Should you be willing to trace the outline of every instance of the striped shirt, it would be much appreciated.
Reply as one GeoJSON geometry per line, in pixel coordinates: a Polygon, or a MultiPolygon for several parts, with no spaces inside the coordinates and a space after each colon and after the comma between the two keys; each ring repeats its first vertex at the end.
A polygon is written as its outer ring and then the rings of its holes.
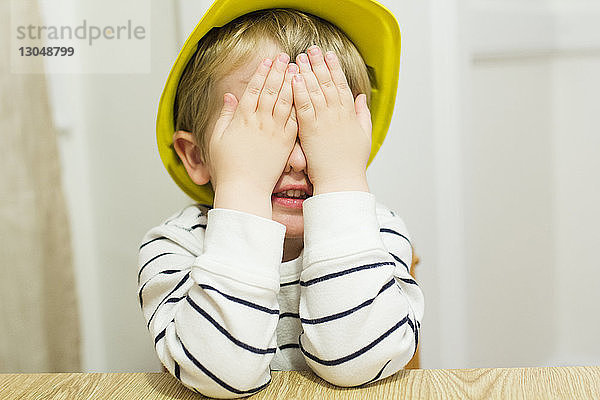
{"type": "Polygon", "coordinates": [[[405,366],[416,351],[424,306],[422,291],[409,273],[412,254],[410,239],[403,222],[395,213],[375,201],[374,195],[366,192],[338,192],[316,195],[304,201],[304,248],[298,258],[282,263],[285,226],[275,221],[235,210],[217,209],[198,204],[187,207],[147,233],[142,241],[139,254],[138,293],[140,304],[159,359],[168,370],[187,387],[206,396],[224,398],[242,397],[259,391],[270,383],[270,370],[311,369],[323,379],[340,386],[357,386],[389,376],[405,366]]]}

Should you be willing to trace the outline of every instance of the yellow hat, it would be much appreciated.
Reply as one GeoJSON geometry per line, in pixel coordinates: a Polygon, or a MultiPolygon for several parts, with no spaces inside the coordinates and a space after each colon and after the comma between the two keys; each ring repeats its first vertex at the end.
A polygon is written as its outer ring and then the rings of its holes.
{"type": "Polygon", "coordinates": [[[398,23],[391,12],[374,0],[216,0],[203,17],[185,42],[171,70],[160,100],[157,119],[157,139],[160,156],[170,175],[183,191],[196,201],[205,204],[213,204],[214,193],[210,183],[202,186],[196,185],[189,177],[173,146],[173,136],[175,128],[174,113],[175,96],[180,79],[187,64],[194,54],[200,39],[212,28],[222,26],[236,18],[248,13],[262,9],[281,8],[289,8],[315,15],[332,23],[342,30],[354,43],[375,78],[372,82],[371,103],[371,111],[373,126],[371,152],[367,165],[369,165],[381,146],[388,130],[394,107],[398,81],[401,43],[398,23]]]}

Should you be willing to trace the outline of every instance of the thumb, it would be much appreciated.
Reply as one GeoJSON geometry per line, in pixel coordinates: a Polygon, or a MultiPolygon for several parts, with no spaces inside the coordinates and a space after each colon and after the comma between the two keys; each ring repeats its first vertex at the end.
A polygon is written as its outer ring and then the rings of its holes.
{"type": "Polygon", "coordinates": [[[365,94],[359,94],[355,100],[355,108],[356,114],[360,124],[364,131],[370,135],[372,130],[372,124],[370,111],[367,104],[367,98],[365,94]]]}
{"type": "Polygon", "coordinates": [[[233,118],[235,112],[237,108],[238,102],[237,98],[233,94],[229,93],[224,93],[223,104],[219,116],[215,125],[215,132],[222,133],[230,123],[233,118]]]}

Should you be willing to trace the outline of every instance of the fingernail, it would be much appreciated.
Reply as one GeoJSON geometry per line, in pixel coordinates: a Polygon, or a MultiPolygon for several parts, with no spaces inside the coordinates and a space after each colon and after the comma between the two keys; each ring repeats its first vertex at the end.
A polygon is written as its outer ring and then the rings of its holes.
{"type": "Polygon", "coordinates": [[[296,64],[292,63],[288,65],[288,71],[293,74],[296,74],[298,71],[298,66],[296,64]]]}
{"type": "Polygon", "coordinates": [[[309,62],[308,61],[308,58],[306,54],[305,53],[301,53],[298,57],[300,62],[305,63],[309,62]]]}
{"type": "Polygon", "coordinates": [[[267,58],[263,60],[263,65],[270,67],[272,64],[272,60],[268,58],[267,58]]]}
{"type": "Polygon", "coordinates": [[[314,46],[309,47],[308,52],[312,55],[318,55],[319,53],[319,49],[316,45],[312,45],[314,46]]]}
{"type": "Polygon", "coordinates": [[[283,53],[282,53],[278,56],[278,60],[283,63],[288,63],[289,59],[289,56],[287,54],[283,53]]]}
{"type": "Polygon", "coordinates": [[[333,61],[334,61],[336,57],[335,56],[334,52],[332,51],[328,51],[325,56],[328,60],[333,61]]]}

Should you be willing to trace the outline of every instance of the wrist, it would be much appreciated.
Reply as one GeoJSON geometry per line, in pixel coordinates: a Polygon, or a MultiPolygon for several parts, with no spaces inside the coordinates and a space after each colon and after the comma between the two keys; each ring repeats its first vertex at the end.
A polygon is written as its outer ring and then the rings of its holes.
{"type": "Polygon", "coordinates": [[[369,189],[365,171],[365,173],[359,173],[352,175],[347,175],[320,180],[313,184],[314,189],[313,194],[316,195],[326,193],[348,191],[357,191],[370,192],[369,189]]]}
{"type": "Polygon", "coordinates": [[[234,183],[219,184],[215,189],[214,204],[214,208],[220,208],[236,210],[260,216],[268,219],[272,219],[271,193],[260,189],[246,182],[234,183]]]}

